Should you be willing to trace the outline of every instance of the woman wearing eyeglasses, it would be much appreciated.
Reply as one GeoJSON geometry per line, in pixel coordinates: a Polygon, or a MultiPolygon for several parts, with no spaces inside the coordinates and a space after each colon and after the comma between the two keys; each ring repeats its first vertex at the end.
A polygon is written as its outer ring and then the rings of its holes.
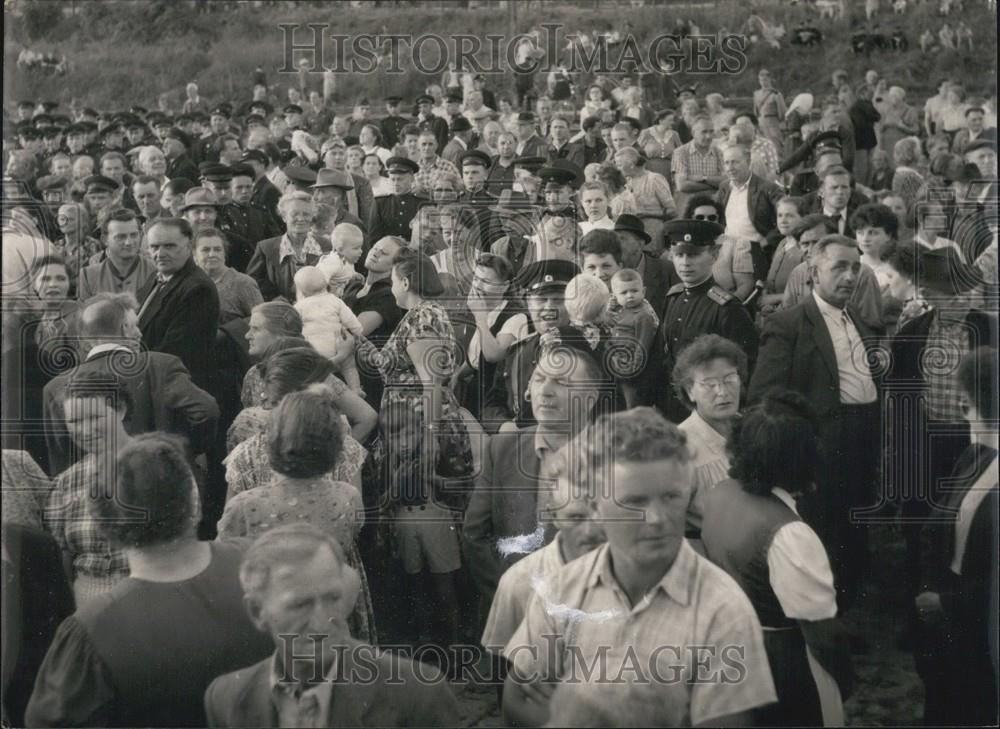
{"type": "MultiPolygon", "coordinates": [[[[738,417],[742,393],[742,383],[746,380],[748,368],[747,356],[738,345],[718,335],[708,334],[699,337],[681,351],[673,370],[672,378],[679,400],[692,411],[691,415],[678,426],[688,436],[688,446],[692,454],[693,484],[687,519],[687,537],[692,540],[699,540],[706,495],[715,485],[728,478],[729,458],[726,447],[734,422],[738,417]]],[[[700,541],[694,541],[695,546],[700,549],[700,541]]]]}

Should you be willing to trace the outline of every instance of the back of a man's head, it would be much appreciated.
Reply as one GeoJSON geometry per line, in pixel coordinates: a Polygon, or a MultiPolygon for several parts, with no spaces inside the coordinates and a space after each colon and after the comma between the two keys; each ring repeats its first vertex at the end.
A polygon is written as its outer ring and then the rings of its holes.
{"type": "Polygon", "coordinates": [[[95,295],[85,303],[80,315],[80,332],[85,341],[89,342],[91,347],[112,341],[121,341],[126,337],[125,324],[129,314],[137,311],[138,305],[134,295],[128,292],[120,293],[103,293],[95,295]]]}

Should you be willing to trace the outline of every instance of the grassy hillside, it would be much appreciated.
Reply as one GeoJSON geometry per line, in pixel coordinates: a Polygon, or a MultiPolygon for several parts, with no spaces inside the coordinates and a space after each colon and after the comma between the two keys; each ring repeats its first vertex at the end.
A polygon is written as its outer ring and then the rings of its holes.
{"type": "MultiPolygon", "coordinates": [[[[130,102],[155,107],[157,95],[166,91],[174,104],[182,100],[184,84],[195,79],[207,99],[241,99],[249,95],[253,70],[262,66],[274,91],[281,99],[297,77],[276,72],[283,60],[281,23],[330,23],[331,32],[349,36],[365,33],[436,33],[445,37],[460,33],[510,33],[510,13],[492,1],[470,10],[466,2],[445,0],[416,3],[370,2],[358,7],[346,2],[253,3],[180,0],[8,0],[5,6],[4,103],[23,97],[58,100],[65,106],[74,97],[101,108],[118,108],[130,102]],[[71,71],[59,78],[16,68],[15,60],[24,46],[67,56],[71,71]]],[[[752,4],[767,22],[783,22],[788,30],[804,20],[821,28],[826,36],[822,49],[799,49],[784,43],[780,54],[760,44],[748,49],[748,68],[742,73],[704,77],[701,85],[728,95],[747,96],[756,85],[756,68],[767,65],[785,95],[808,89],[828,88],[830,71],[844,67],[856,78],[872,66],[919,97],[928,91],[939,76],[947,72],[965,79],[975,94],[996,87],[996,17],[983,0],[966,0],[966,10],[947,19],[953,24],[962,17],[976,32],[976,61],[966,53],[944,52],[923,56],[916,43],[924,27],[937,31],[941,21],[934,13],[938,3],[914,2],[905,16],[881,15],[881,29],[888,32],[898,21],[909,37],[912,49],[906,53],[875,52],[870,58],[853,56],[847,42],[864,2],[849,0],[849,17],[841,21],[820,21],[813,10],[787,1],[759,0],[752,4]]],[[[646,7],[634,8],[624,0],[580,0],[576,2],[522,2],[518,3],[515,32],[526,32],[544,22],[563,23],[564,32],[617,29],[634,35],[643,49],[656,34],[669,32],[678,16],[695,22],[703,33],[741,29],[752,5],[742,0],[683,2],[647,0],[646,7]]],[[[409,68],[401,76],[382,73],[337,75],[339,100],[398,92],[411,97],[420,73],[409,68]]],[[[508,89],[513,83],[509,74],[495,76],[491,87],[508,89]]],[[[322,80],[318,73],[309,83],[319,89],[322,80]]]]}

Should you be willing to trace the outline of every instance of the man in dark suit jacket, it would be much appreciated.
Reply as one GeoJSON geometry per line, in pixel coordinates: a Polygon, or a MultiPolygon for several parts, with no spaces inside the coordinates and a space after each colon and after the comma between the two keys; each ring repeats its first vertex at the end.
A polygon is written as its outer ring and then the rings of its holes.
{"type": "Polygon", "coordinates": [[[790,388],[808,398],[817,412],[821,441],[826,446],[825,477],[817,492],[802,498],[802,516],[817,530],[831,557],[838,588],[840,609],[845,609],[853,599],[866,566],[867,540],[862,518],[850,511],[876,507],[875,480],[879,469],[881,434],[878,373],[870,369],[877,339],[848,302],[857,283],[861,264],[856,242],[841,235],[828,235],[816,243],[811,262],[814,294],[792,308],[775,313],[767,319],[761,340],[757,363],[749,387],[748,399],[754,403],[772,388],[790,388]]]}
{"type": "Polygon", "coordinates": [[[857,208],[868,202],[868,198],[852,187],[852,174],[844,167],[834,166],[824,170],[820,177],[820,190],[803,197],[805,213],[821,213],[827,216],[831,222],[836,224],[840,233],[848,237],[854,237],[855,232],[850,225],[850,220],[857,208]]]}
{"type": "Polygon", "coordinates": [[[348,622],[362,586],[357,571],[348,564],[343,549],[335,539],[310,524],[300,523],[277,527],[260,536],[245,554],[241,568],[245,599],[250,618],[260,631],[270,634],[278,648],[273,655],[254,665],[216,678],[207,688],[204,699],[208,727],[274,727],[304,725],[365,727],[454,726],[458,721],[458,707],[445,679],[429,665],[418,668],[409,659],[375,649],[350,637],[348,622]],[[305,622],[290,596],[315,607],[305,622]],[[313,698],[314,715],[305,715],[306,697],[313,698]],[[287,640],[292,634],[295,646],[287,640]]]}
{"type": "Polygon", "coordinates": [[[147,233],[147,246],[157,271],[139,290],[137,299],[140,303],[139,322],[144,345],[151,351],[168,353],[179,357],[188,369],[195,384],[212,394],[215,368],[212,357],[220,306],[218,291],[209,276],[196,266],[192,257],[192,230],[190,224],[181,219],[165,219],[156,222],[147,233]]]}
{"type": "Polygon", "coordinates": [[[43,391],[46,441],[52,473],[60,473],[75,461],[68,432],[64,420],[63,398],[68,384],[81,373],[102,372],[118,376],[124,381],[132,401],[125,423],[126,431],[133,435],[155,431],[175,432],[187,437],[194,453],[207,452],[220,414],[215,398],[192,383],[189,372],[175,355],[157,352],[137,352],[140,335],[137,324],[136,303],[130,293],[118,294],[100,294],[86,304],[80,315],[81,337],[88,352],[84,362],[47,383],[43,391]]]}
{"type": "Polygon", "coordinates": [[[465,513],[464,534],[469,569],[479,589],[481,615],[486,615],[503,572],[522,557],[551,540],[553,536],[551,528],[541,532],[537,513],[541,463],[537,425],[514,432],[502,432],[492,436],[484,453],[482,467],[465,513]],[[501,553],[498,547],[498,540],[519,536],[532,543],[501,553]],[[538,535],[538,540],[532,540],[532,535],[538,535]]]}

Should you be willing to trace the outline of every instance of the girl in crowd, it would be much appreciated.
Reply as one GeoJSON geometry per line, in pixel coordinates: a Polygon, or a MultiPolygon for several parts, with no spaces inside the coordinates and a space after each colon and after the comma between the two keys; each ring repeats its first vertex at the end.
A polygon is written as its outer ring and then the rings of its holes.
{"type": "Polygon", "coordinates": [[[109,591],[130,573],[123,553],[109,545],[92,513],[92,501],[116,496],[114,463],[115,453],[132,441],[123,424],[132,406],[130,392],[118,377],[94,372],[76,375],[68,382],[63,403],[68,431],[73,442],[85,455],[57,478],[44,513],[44,524],[62,550],[69,580],[72,584],[77,606],[82,607],[96,597],[109,591]]]}
{"type": "Polygon", "coordinates": [[[372,189],[373,196],[377,198],[392,194],[391,184],[387,177],[383,175],[384,169],[384,163],[379,155],[373,152],[365,154],[361,167],[362,173],[369,183],[372,189]]]}
{"type": "Polygon", "coordinates": [[[765,291],[760,300],[760,313],[763,318],[778,308],[790,273],[802,260],[802,252],[792,231],[802,219],[802,200],[794,197],[784,197],[778,201],[776,208],[777,242],[767,277],[765,291]]]}

